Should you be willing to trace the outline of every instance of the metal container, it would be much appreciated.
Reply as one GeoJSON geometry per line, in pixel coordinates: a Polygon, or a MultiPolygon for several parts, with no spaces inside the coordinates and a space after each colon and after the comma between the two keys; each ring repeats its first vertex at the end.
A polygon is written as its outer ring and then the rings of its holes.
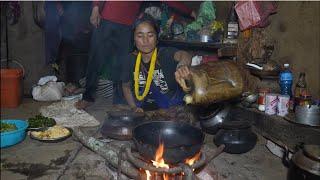
{"type": "Polygon", "coordinates": [[[257,135],[251,130],[251,126],[249,122],[247,121],[229,121],[227,122],[223,122],[220,129],[215,136],[213,140],[214,143],[218,146],[222,144],[226,145],[225,146],[224,152],[230,153],[233,154],[240,154],[245,153],[249,151],[255,147],[257,140],[257,135]]]}
{"type": "Polygon", "coordinates": [[[273,94],[269,93],[267,95],[266,93],[265,106],[265,113],[269,115],[275,115],[277,112],[277,107],[278,101],[277,94],[273,94]]]}
{"type": "Polygon", "coordinates": [[[105,120],[102,126],[100,131],[103,137],[107,138],[111,138],[119,140],[131,140],[132,138],[132,131],[134,127],[141,124],[145,122],[144,114],[142,113],[136,113],[128,111],[120,111],[118,112],[111,112],[107,115],[109,115],[105,120]]]}
{"type": "Polygon", "coordinates": [[[305,145],[305,146],[294,154],[291,160],[290,166],[289,168],[288,175],[287,179],[290,180],[302,180],[300,179],[307,180],[316,180],[320,179],[320,146],[318,145],[305,145]]]}
{"type": "Polygon", "coordinates": [[[290,96],[288,95],[279,95],[278,98],[277,113],[277,115],[282,117],[286,116],[289,112],[288,109],[289,111],[289,106],[290,96]]]}
{"type": "Polygon", "coordinates": [[[212,37],[209,35],[200,35],[200,38],[201,42],[206,42],[204,43],[212,41],[212,37]]]}
{"type": "Polygon", "coordinates": [[[316,105],[310,105],[308,106],[297,106],[295,110],[295,121],[299,123],[308,125],[313,126],[319,126],[320,124],[320,107],[316,105]]]}
{"type": "Polygon", "coordinates": [[[258,104],[258,109],[261,111],[265,111],[265,98],[267,93],[270,93],[270,89],[268,88],[261,88],[259,89],[258,104]]]}

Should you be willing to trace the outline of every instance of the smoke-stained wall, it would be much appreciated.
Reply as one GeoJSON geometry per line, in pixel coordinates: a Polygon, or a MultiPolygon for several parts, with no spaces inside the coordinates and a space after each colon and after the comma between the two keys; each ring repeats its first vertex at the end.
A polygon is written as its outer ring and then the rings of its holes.
{"type": "Polygon", "coordinates": [[[271,24],[266,28],[266,32],[277,41],[277,45],[273,54],[273,57],[282,57],[287,56],[288,61],[292,66],[294,74],[295,82],[298,80],[299,72],[303,71],[306,72],[307,85],[314,97],[320,98],[320,2],[278,2],[278,10],[277,14],[270,16],[271,24]]]}
{"type": "MultiPolygon", "coordinates": [[[[9,53],[9,58],[13,60],[17,61],[22,64],[25,70],[24,83],[23,82],[24,90],[24,94],[30,94],[33,85],[36,84],[40,77],[49,74],[49,68],[45,64],[44,57],[44,35],[42,30],[35,24],[33,20],[32,7],[32,2],[28,2],[20,1],[21,9],[21,15],[19,19],[17,24],[8,27],[9,53]]],[[[1,58],[5,58],[5,40],[4,36],[5,32],[4,25],[3,26],[4,20],[2,15],[1,20],[1,58]]],[[[12,66],[16,66],[13,63],[12,66]]]]}
{"type": "MultiPolygon", "coordinates": [[[[292,65],[296,79],[299,71],[305,71],[307,75],[307,82],[313,96],[320,97],[320,23],[320,2],[278,2],[278,12],[270,17],[272,23],[266,29],[269,35],[277,40],[277,45],[272,57],[280,57],[289,56],[289,60],[292,65]]],[[[26,70],[24,81],[24,91],[26,95],[30,92],[32,85],[36,83],[41,76],[48,74],[49,69],[44,62],[44,38],[43,31],[34,23],[32,15],[32,2],[28,2],[20,1],[21,5],[22,13],[20,18],[18,24],[9,27],[9,31],[10,57],[22,63],[26,70]]],[[[217,18],[220,20],[225,20],[228,14],[231,2],[216,2],[217,8],[217,18]]],[[[5,51],[4,36],[4,26],[1,25],[1,55],[3,56],[5,51]]],[[[201,2],[185,2],[190,7],[197,10],[201,2]]]]}

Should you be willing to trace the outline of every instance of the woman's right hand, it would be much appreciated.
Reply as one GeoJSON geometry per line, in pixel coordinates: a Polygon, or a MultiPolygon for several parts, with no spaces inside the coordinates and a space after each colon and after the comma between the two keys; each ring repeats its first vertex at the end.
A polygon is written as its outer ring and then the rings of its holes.
{"type": "Polygon", "coordinates": [[[94,6],[92,10],[91,16],[90,17],[90,21],[92,25],[96,28],[98,28],[98,27],[100,23],[100,15],[99,8],[98,6],[94,6]]]}
{"type": "Polygon", "coordinates": [[[189,68],[189,67],[184,65],[179,67],[178,68],[175,73],[175,78],[178,84],[182,87],[183,91],[188,92],[190,91],[190,86],[189,88],[186,84],[186,81],[184,80],[190,80],[191,78],[192,73],[189,68]]]}

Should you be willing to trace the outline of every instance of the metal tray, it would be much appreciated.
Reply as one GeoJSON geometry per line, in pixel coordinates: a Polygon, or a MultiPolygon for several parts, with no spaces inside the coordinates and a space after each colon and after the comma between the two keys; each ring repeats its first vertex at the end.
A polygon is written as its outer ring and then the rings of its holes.
{"type": "MultiPolygon", "coordinates": [[[[56,143],[61,142],[72,136],[73,130],[70,128],[66,127],[64,128],[68,129],[70,133],[67,135],[62,137],[51,139],[44,139],[33,136],[31,132],[30,133],[30,138],[36,140],[43,142],[50,143],[56,143]]],[[[48,128],[44,128],[40,130],[38,131],[44,131],[48,128]]]]}

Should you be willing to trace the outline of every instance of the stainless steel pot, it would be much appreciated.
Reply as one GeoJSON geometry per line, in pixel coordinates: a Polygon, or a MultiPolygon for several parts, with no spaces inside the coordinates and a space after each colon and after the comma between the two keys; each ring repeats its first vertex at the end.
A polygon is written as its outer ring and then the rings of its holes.
{"type": "Polygon", "coordinates": [[[316,105],[311,105],[309,106],[297,106],[295,110],[295,121],[299,123],[308,125],[313,126],[319,126],[320,124],[320,107],[316,105]]]}

